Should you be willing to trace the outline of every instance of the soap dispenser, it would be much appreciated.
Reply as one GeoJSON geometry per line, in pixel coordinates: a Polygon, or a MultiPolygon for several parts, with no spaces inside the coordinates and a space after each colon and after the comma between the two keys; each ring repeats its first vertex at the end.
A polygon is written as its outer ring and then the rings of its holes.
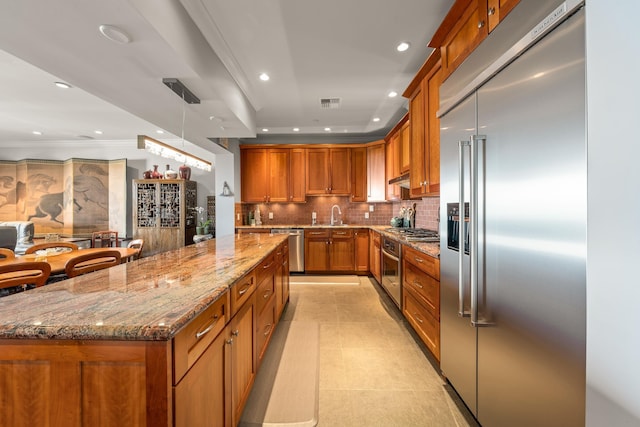
{"type": "Polygon", "coordinates": [[[312,225],[316,225],[317,221],[317,215],[315,211],[313,211],[312,214],[312,225]]]}

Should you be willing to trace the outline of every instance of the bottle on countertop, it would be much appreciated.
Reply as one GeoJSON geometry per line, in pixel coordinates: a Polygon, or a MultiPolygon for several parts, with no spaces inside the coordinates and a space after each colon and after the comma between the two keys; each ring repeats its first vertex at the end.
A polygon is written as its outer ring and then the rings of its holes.
{"type": "Polygon", "coordinates": [[[317,223],[317,215],[315,211],[313,211],[312,214],[312,225],[316,225],[317,223]]]}
{"type": "Polygon", "coordinates": [[[255,213],[255,224],[258,226],[262,225],[260,210],[259,206],[258,208],[257,206],[255,213]]]}

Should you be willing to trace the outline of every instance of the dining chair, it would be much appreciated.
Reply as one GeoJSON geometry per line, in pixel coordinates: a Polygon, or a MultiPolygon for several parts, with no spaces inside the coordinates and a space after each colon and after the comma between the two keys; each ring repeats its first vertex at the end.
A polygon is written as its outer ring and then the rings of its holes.
{"type": "Polygon", "coordinates": [[[105,230],[107,231],[97,231],[92,233],[91,244],[91,248],[110,247],[118,247],[118,231],[105,230]]]}
{"type": "Polygon", "coordinates": [[[45,262],[18,262],[2,265],[0,265],[0,289],[6,292],[0,292],[0,296],[5,296],[18,291],[21,286],[23,290],[27,290],[27,285],[35,285],[35,287],[43,286],[47,281],[51,272],[51,268],[49,264],[45,262]]]}
{"type": "Polygon", "coordinates": [[[0,248],[0,261],[15,259],[15,254],[13,250],[5,248],[0,248]]]}
{"type": "Polygon", "coordinates": [[[142,251],[144,244],[144,240],[142,239],[132,239],[127,245],[128,248],[133,248],[138,249],[138,250],[135,255],[134,255],[128,258],[131,260],[139,259],[141,257],[142,251]]]}
{"type": "Polygon", "coordinates": [[[73,251],[78,250],[79,246],[73,243],[60,241],[61,242],[48,242],[35,244],[29,247],[25,250],[25,254],[31,254],[35,253],[40,250],[60,248],[69,248],[73,251]]]}
{"type": "Polygon", "coordinates": [[[70,278],[87,273],[115,266],[121,263],[121,255],[117,250],[113,250],[105,249],[106,250],[87,253],[83,253],[80,251],[78,255],[70,259],[65,265],[65,275],[70,278]]]}

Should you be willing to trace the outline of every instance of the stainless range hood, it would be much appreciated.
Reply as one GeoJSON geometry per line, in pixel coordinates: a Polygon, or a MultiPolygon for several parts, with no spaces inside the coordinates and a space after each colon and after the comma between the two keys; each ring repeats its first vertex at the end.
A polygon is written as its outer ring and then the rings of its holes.
{"type": "Polygon", "coordinates": [[[409,173],[405,173],[405,174],[399,176],[391,179],[388,182],[389,185],[398,185],[402,188],[408,189],[410,188],[409,173]]]}

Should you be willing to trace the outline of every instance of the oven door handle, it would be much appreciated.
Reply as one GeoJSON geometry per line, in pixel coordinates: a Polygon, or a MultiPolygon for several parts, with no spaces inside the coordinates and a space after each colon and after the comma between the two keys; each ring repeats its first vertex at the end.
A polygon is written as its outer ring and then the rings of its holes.
{"type": "Polygon", "coordinates": [[[397,257],[389,253],[383,249],[382,250],[383,255],[388,257],[392,259],[394,261],[399,263],[400,261],[401,260],[397,257]]]}

